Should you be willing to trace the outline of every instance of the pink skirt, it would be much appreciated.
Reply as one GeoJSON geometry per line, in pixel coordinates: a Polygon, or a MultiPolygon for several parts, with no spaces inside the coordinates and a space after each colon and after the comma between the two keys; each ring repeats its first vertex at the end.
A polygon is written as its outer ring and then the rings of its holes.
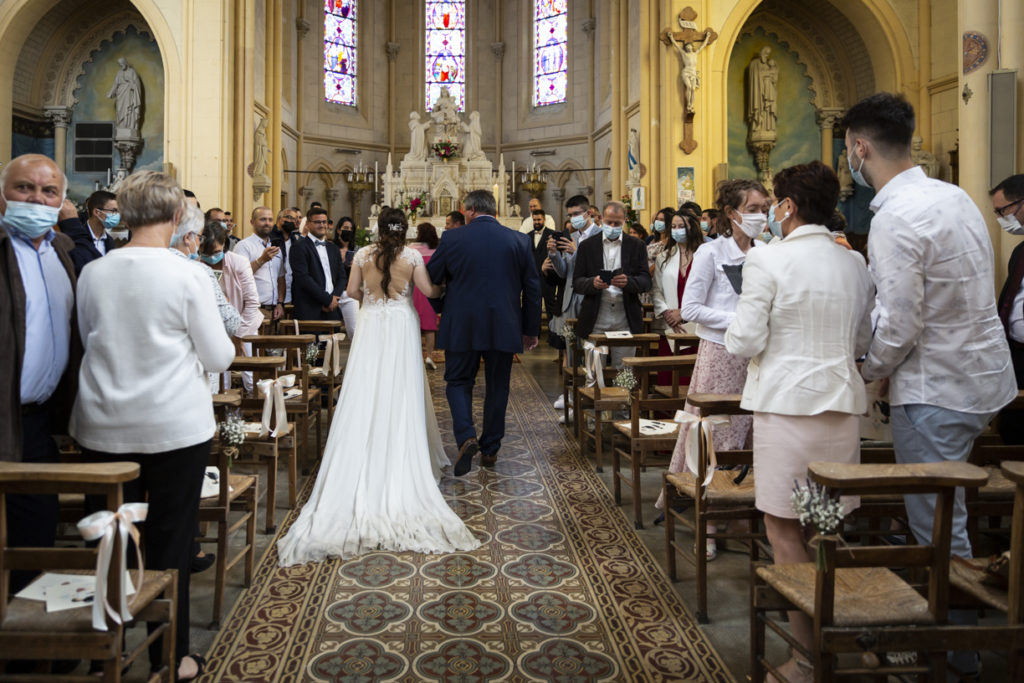
{"type": "MultiPolygon", "coordinates": [[[[811,416],[796,416],[757,412],[753,419],[753,456],[755,480],[755,505],[760,511],[785,519],[797,519],[798,515],[793,509],[791,499],[794,487],[806,485],[808,464],[812,462],[858,463],[860,459],[859,416],[840,412],[827,412],[811,416]]],[[[841,500],[846,514],[859,507],[859,497],[843,496],[841,500]]]]}
{"type": "MultiPolygon", "coordinates": [[[[438,328],[438,315],[431,305],[427,297],[418,290],[420,289],[414,289],[414,306],[418,314],[420,321],[420,330],[425,332],[428,331],[436,331],[438,328]]],[[[424,260],[424,264],[429,263],[430,255],[434,252],[424,253],[420,250],[424,260]]]]}

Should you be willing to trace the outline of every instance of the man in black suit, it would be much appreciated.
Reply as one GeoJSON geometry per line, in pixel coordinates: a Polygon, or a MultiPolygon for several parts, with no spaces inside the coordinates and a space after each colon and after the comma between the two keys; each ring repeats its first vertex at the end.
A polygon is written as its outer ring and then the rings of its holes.
{"type": "MultiPolygon", "coordinates": [[[[573,275],[573,290],[583,295],[575,334],[584,341],[591,333],[627,330],[634,334],[643,333],[643,314],[639,294],[650,290],[652,284],[645,246],[641,240],[623,233],[626,216],[624,204],[613,201],[604,205],[601,238],[580,241],[576,257],[573,275]]],[[[633,355],[634,349],[630,347],[614,347],[611,354],[611,367],[619,367],[622,358],[633,355]]]]}
{"type": "MultiPolygon", "coordinates": [[[[559,233],[545,226],[545,212],[541,209],[534,209],[531,214],[532,218],[533,230],[529,235],[532,241],[533,254],[534,260],[538,273],[541,273],[544,262],[548,257],[548,239],[558,237],[559,233]]],[[[561,313],[561,292],[556,280],[552,282],[546,275],[541,277],[541,289],[544,308],[549,320],[561,313]]]]}
{"type": "Polygon", "coordinates": [[[120,223],[116,194],[103,190],[96,190],[86,201],[86,217],[84,224],[79,222],[77,218],[61,221],[59,225],[61,231],[74,240],[75,245],[70,254],[77,275],[81,273],[82,268],[88,263],[105,255],[115,248],[114,240],[108,233],[120,223]]]}
{"type": "Polygon", "coordinates": [[[308,236],[296,241],[290,251],[289,261],[292,273],[292,298],[295,320],[339,320],[339,301],[346,282],[345,271],[339,248],[325,239],[328,225],[327,211],[316,206],[307,212],[308,236]]]}
{"type": "MultiPolygon", "coordinates": [[[[1008,265],[1008,275],[998,299],[998,312],[1006,334],[1011,353],[1018,389],[1024,389],[1024,242],[1020,242],[1012,251],[1008,265]]],[[[990,191],[993,207],[1000,225],[1008,234],[1024,236],[1024,174],[1017,174],[1006,178],[990,191]]],[[[1006,444],[1024,444],[1024,411],[1004,409],[1000,414],[999,421],[1000,434],[1006,444]]]]}
{"type": "Polygon", "coordinates": [[[495,220],[496,202],[493,194],[485,190],[473,190],[464,199],[464,212],[468,222],[464,228],[444,232],[440,243],[426,267],[434,284],[448,283],[436,346],[445,350],[446,366],[445,370],[446,394],[453,417],[453,432],[459,448],[459,457],[453,473],[460,477],[470,471],[474,454],[482,452],[481,465],[494,467],[504,433],[511,370],[514,354],[536,348],[540,322],[540,284],[528,237],[502,225],[495,220]],[[478,443],[473,418],[473,389],[482,358],[484,362],[485,388],[483,429],[478,443]]]}

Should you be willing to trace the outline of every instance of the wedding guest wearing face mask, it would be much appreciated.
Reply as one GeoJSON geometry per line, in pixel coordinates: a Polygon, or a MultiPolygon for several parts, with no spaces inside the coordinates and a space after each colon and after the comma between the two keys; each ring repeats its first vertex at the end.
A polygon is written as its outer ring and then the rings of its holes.
{"type": "MultiPolygon", "coordinates": [[[[839,181],[832,169],[818,161],[785,169],[774,176],[774,202],[768,214],[772,234],[781,240],[769,248],[751,251],[743,267],[742,293],[724,339],[727,351],[739,358],[757,358],[758,370],[747,375],[741,406],[753,412],[753,442],[756,507],[764,513],[766,531],[777,564],[810,563],[815,557],[805,544],[805,535],[791,504],[793,481],[804,481],[810,461],[853,463],[860,461],[860,417],[867,409],[865,386],[856,369],[856,359],[866,351],[871,341],[874,288],[862,256],[836,243],[826,226],[839,197],[839,181]]],[[[801,611],[791,611],[789,618],[794,637],[807,648],[813,647],[813,621],[801,611]]],[[[779,668],[789,681],[813,681],[811,664],[795,655],[779,668]]],[[[845,512],[856,508],[856,499],[843,499],[845,512]]]]}
{"type": "Polygon", "coordinates": [[[676,213],[674,209],[670,207],[665,207],[657,212],[652,220],[650,237],[646,240],[648,259],[650,264],[653,264],[655,259],[660,252],[670,241],[669,226],[672,216],[676,213]]]}
{"type": "MultiPolygon", "coordinates": [[[[697,216],[689,211],[672,215],[670,222],[670,234],[672,241],[657,257],[652,278],[652,296],[655,320],[651,330],[660,333],[659,355],[664,356],[674,355],[665,335],[666,331],[683,332],[682,302],[695,253],[704,241],[697,216]]],[[[668,385],[671,381],[671,372],[659,373],[658,383],[668,385]]],[[[682,350],[683,354],[696,353],[696,348],[682,350]]],[[[688,377],[683,384],[689,384],[688,377]]]]}
{"type": "MultiPolygon", "coordinates": [[[[993,292],[994,256],[985,220],[967,193],[958,187],[929,177],[911,158],[911,140],[915,126],[914,108],[899,95],[880,93],[860,101],[848,110],[842,122],[851,173],[856,183],[873,187],[876,193],[869,206],[874,213],[868,242],[869,268],[877,289],[878,318],[872,344],[860,371],[866,380],[890,378],[891,421],[896,459],[901,463],[966,461],[974,441],[998,411],[1017,395],[1010,353],[993,292]]],[[[911,530],[920,542],[932,539],[936,495],[915,495],[904,498],[911,530]]],[[[951,553],[968,559],[973,554],[967,532],[964,492],[959,490],[954,505],[951,553]]],[[[967,675],[977,670],[977,653],[957,653],[951,663],[967,675]]],[[[951,613],[950,620],[960,624],[977,616],[951,613]]]]}
{"type": "Polygon", "coordinates": [[[710,208],[703,211],[700,220],[700,228],[704,236],[704,241],[710,241],[719,237],[715,226],[721,213],[716,209],[710,208]]]}
{"type": "MultiPolygon", "coordinates": [[[[1024,240],[1012,250],[1008,266],[1008,275],[998,299],[998,311],[1010,349],[1018,389],[1024,389],[1024,240]]],[[[1005,179],[989,192],[997,220],[1003,230],[1012,235],[1024,235],[1024,174],[1018,174],[1005,179]]],[[[1004,442],[1008,444],[1024,444],[1024,411],[1013,411],[1005,410],[1000,413],[999,426],[1004,442]]]]}
{"type": "Polygon", "coordinates": [[[295,243],[301,236],[298,227],[302,217],[296,207],[282,209],[278,214],[275,226],[271,231],[270,240],[272,244],[279,246],[282,256],[282,265],[285,283],[285,289],[284,304],[292,304],[292,271],[289,259],[291,250],[295,243]]]}
{"type": "Polygon", "coordinates": [[[629,234],[638,239],[646,243],[646,241],[649,236],[647,229],[639,223],[632,223],[630,226],[629,234]]]}
{"type": "Polygon", "coordinates": [[[240,341],[242,337],[258,334],[264,316],[259,305],[259,297],[250,264],[243,256],[226,250],[227,230],[220,221],[206,221],[201,234],[199,260],[213,272],[226,299],[240,313],[241,321],[233,334],[233,340],[240,355],[245,353],[244,348],[240,341]]]}
{"type": "MultiPolygon", "coordinates": [[[[592,333],[627,330],[635,334],[643,333],[643,313],[639,295],[651,289],[650,272],[643,243],[632,236],[622,234],[626,217],[624,204],[613,201],[604,205],[602,235],[600,239],[587,239],[580,244],[573,272],[574,290],[583,296],[575,332],[583,341],[592,333]]],[[[609,361],[610,367],[621,367],[622,358],[634,355],[635,347],[612,347],[609,361]]]]}
{"type": "Polygon", "coordinates": [[[242,323],[240,313],[227,299],[220,285],[220,277],[205,263],[201,261],[201,232],[204,227],[204,216],[200,210],[192,206],[188,206],[171,239],[171,252],[190,261],[207,275],[225,331],[230,336],[235,336],[242,323]]]}
{"type": "MultiPolygon", "coordinates": [[[[753,240],[764,231],[767,223],[768,193],[762,184],[754,180],[734,179],[719,183],[715,203],[721,213],[718,228],[721,238],[701,245],[694,255],[681,304],[682,320],[696,322],[696,333],[700,340],[690,384],[690,392],[729,394],[741,393],[746,379],[748,360],[729,354],[724,345],[724,333],[734,316],[739,296],[730,279],[728,270],[738,271],[742,266],[750,249],[763,243],[753,240]]],[[[736,450],[745,448],[748,443],[752,418],[748,416],[733,416],[729,425],[713,428],[713,442],[715,449],[736,450]]],[[[669,472],[681,472],[685,469],[688,425],[682,425],[669,468],[669,472]]],[[[717,545],[715,539],[707,539],[706,554],[709,561],[717,556],[717,545]]],[[[686,403],[686,411],[696,414],[696,410],[686,403]]],[[[715,532],[716,527],[708,525],[708,532],[715,532]]],[[[660,497],[657,506],[662,506],[660,497]]]]}
{"type": "MultiPolygon", "coordinates": [[[[169,253],[168,247],[185,211],[185,198],[179,185],[166,174],[143,170],[128,177],[119,188],[119,203],[124,223],[132,233],[131,242],[83,270],[77,306],[85,352],[79,377],[79,390],[68,431],[82,447],[85,458],[102,461],[132,461],[141,465],[140,479],[125,485],[125,500],[147,502],[145,568],[155,570],[178,569],[178,595],[175,644],[179,681],[194,678],[201,673],[203,657],[189,652],[190,569],[201,487],[216,427],[207,372],[226,371],[236,352],[224,329],[206,274],[169,253]]],[[[151,662],[157,662],[162,644],[155,642],[150,650],[151,662]]]]}
{"type": "MultiPolygon", "coordinates": [[[[45,156],[32,154],[19,156],[0,169],[0,287],[0,348],[5,349],[5,369],[0,375],[0,460],[20,462],[58,462],[58,450],[51,434],[65,432],[64,420],[74,396],[81,352],[74,318],[75,275],[71,255],[73,241],[52,229],[58,222],[66,188],[66,179],[54,162],[45,156]]],[[[58,516],[57,496],[9,496],[6,500],[8,542],[12,547],[53,546],[58,516]]],[[[34,576],[30,573],[12,572],[11,591],[21,590],[34,576]]]]}
{"type": "Polygon", "coordinates": [[[109,233],[120,224],[116,195],[104,190],[98,190],[91,194],[84,203],[88,217],[83,227],[76,222],[72,225],[60,225],[61,230],[75,241],[75,246],[71,253],[71,257],[75,265],[76,274],[80,274],[86,264],[105,255],[114,249],[114,240],[109,233]]]}

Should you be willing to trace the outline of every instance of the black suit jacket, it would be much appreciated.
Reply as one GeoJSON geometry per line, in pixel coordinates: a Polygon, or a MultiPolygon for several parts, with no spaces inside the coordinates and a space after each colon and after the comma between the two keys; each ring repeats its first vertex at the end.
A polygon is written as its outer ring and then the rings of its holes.
{"type": "MultiPolygon", "coordinates": [[[[583,295],[576,328],[577,337],[584,340],[591,334],[598,315],[603,291],[596,288],[593,281],[604,268],[603,235],[580,242],[577,251],[573,276],[574,291],[583,295]]],[[[630,331],[634,334],[643,333],[643,314],[639,294],[650,290],[652,284],[645,245],[637,238],[623,234],[621,252],[621,270],[614,273],[623,272],[627,277],[627,283],[623,288],[623,303],[630,331]]]]}
{"type": "MultiPolygon", "coordinates": [[[[549,318],[561,314],[561,289],[557,284],[557,280],[553,283],[545,274],[541,279],[541,289],[544,306],[549,318]]],[[[548,257],[547,242],[549,238],[556,238],[560,233],[545,227],[542,231],[540,240],[537,245],[533,246],[534,237],[535,233],[528,233],[527,236],[533,249],[533,256],[538,273],[543,274],[542,267],[544,260],[548,257]]]]}
{"type": "MultiPolygon", "coordinates": [[[[1009,306],[1020,290],[1022,283],[1014,280],[1014,273],[1019,266],[1020,260],[1024,258],[1024,241],[1015,247],[1011,254],[1008,265],[1008,276],[1001,291],[998,302],[998,310],[1003,310],[1004,306],[1009,306]]],[[[1024,345],[1009,339],[1009,330],[1006,329],[1007,337],[1011,351],[1018,389],[1024,388],[1024,345]]]]}
{"type": "Polygon", "coordinates": [[[292,271],[292,301],[294,308],[294,317],[298,320],[332,320],[338,317],[337,310],[330,312],[322,311],[321,307],[330,305],[332,296],[340,296],[345,289],[346,275],[339,248],[331,242],[325,242],[324,247],[327,251],[332,277],[333,289],[330,293],[325,290],[325,279],[320,259],[311,237],[298,239],[291,247],[289,261],[292,271]]]}
{"type": "MultiPolygon", "coordinates": [[[[74,246],[70,252],[70,257],[73,263],[76,276],[80,274],[86,264],[103,256],[96,248],[94,244],[91,229],[87,224],[83,224],[78,218],[74,217],[59,222],[58,226],[59,230],[74,241],[74,246]]],[[[110,253],[115,247],[114,240],[108,235],[104,235],[104,241],[106,253],[110,253]]]]}

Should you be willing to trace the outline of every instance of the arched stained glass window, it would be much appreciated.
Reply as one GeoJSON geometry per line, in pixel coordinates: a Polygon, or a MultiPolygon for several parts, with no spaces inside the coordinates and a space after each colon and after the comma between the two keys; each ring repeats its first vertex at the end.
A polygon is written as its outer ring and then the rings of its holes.
{"type": "Polygon", "coordinates": [[[357,14],[358,0],[325,0],[324,27],[324,79],[325,99],[329,102],[350,106],[357,106],[357,41],[358,37],[357,24],[358,18],[357,14]]]}
{"type": "Polygon", "coordinates": [[[450,95],[457,102],[459,112],[465,111],[465,0],[426,0],[425,5],[425,86],[425,107],[428,112],[439,95],[442,87],[447,87],[450,95]]]}
{"type": "Polygon", "coordinates": [[[567,90],[567,0],[535,0],[534,5],[534,88],[533,105],[537,107],[565,102],[567,90]]]}

